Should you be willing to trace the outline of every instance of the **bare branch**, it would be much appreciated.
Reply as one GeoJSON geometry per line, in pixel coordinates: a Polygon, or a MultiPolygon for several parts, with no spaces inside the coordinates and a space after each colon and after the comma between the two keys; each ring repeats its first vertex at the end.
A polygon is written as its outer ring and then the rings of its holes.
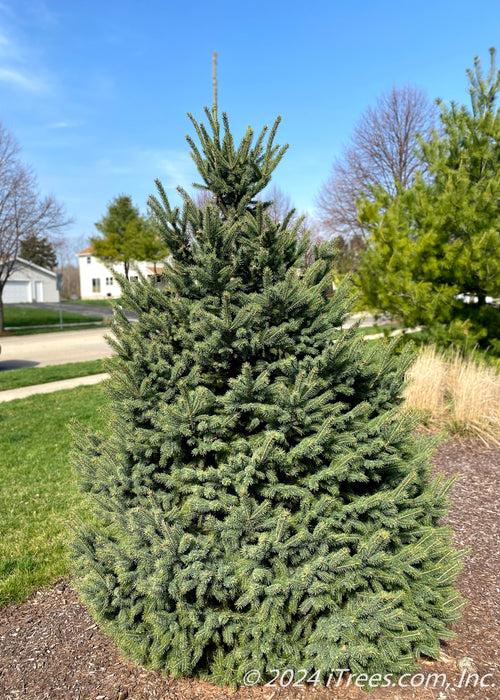
{"type": "Polygon", "coordinates": [[[30,237],[53,236],[72,221],[65,216],[64,207],[51,196],[41,198],[36,177],[31,169],[20,161],[18,157],[20,149],[16,139],[0,124],[0,331],[2,327],[1,299],[5,285],[12,273],[24,239],[30,237]]]}
{"type": "Polygon", "coordinates": [[[374,106],[369,107],[360,118],[353,131],[350,142],[343,150],[342,154],[333,164],[331,174],[322,187],[317,199],[320,223],[324,232],[331,236],[341,235],[347,238],[356,235],[365,235],[358,219],[356,202],[360,196],[370,196],[372,186],[381,185],[390,195],[394,194],[398,186],[408,188],[413,182],[417,170],[423,166],[418,154],[419,137],[426,141],[430,138],[432,129],[436,126],[438,110],[423,91],[412,85],[406,85],[401,88],[393,88],[379,97],[374,106]]]}

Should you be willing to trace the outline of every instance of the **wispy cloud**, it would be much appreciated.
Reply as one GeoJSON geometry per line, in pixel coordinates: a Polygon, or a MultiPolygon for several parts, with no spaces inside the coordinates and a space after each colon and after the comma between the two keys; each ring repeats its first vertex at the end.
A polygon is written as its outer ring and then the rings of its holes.
{"type": "Polygon", "coordinates": [[[97,165],[100,171],[106,175],[129,176],[133,175],[138,178],[145,177],[149,183],[157,177],[161,180],[165,188],[170,189],[180,186],[189,188],[196,177],[196,169],[190,156],[184,152],[168,151],[157,151],[142,149],[129,149],[116,152],[100,160],[97,165]]]}
{"type": "MultiPolygon", "coordinates": [[[[0,74],[0,82],[15,90],[33,93],[44,93],[50,91],[52,82],[43,64],[43,61],[24,34],[20,23],[15,16],[11,7],[0,1],[0,57],[1,61],[0,74]]],[[[36,12],[42,12],[39,8],[36,12]]]]}
{"type": "Polygon", "coordinates": [[[22,52],[18,45],[5,29],[0,29],[0,56],[3,60],[10,61],[20,61],[22,58],[22,52]]]}
{"type": "Polygon", "coordinates": [[[195,176],[196,170],[194,163],[190,156],[184,152],[167,151],[161,152],[145,151],[144,154],[148,159],[158,170],[156,177],[164,180],[164,186],[170,188],[179,186],[190,187],[195,176]]]}
{"type": "Polygon", "coordinates": [[[61,130],[75,128],[82,126],[84,121],[60,121],[51,123],[46,126],[50,129],[61,130]]]}
{"type": "Polygon", "coordinates": [[[103,174],[108,175],[132,175],[136,170],[131,163],[120,163],[116,160],[111,158],[101,158],[97,163],[97,167],[103,174]]]}
{"type": "Polygon", "coordinates": [[[14,69],[4,68],[0,68],[0,81],[22,90],[38,93],[47,91],[47,85],[44,80],[36,76],[32,76],[14,69]]]}

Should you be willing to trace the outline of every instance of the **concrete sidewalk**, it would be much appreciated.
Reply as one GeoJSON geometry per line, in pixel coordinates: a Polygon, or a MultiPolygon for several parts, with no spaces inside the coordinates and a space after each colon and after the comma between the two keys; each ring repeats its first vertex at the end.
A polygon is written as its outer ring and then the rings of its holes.
{"type": "Polygon", "coordinates": [[[6,402],[18,399],[22,399],[37,394],[45,394],[50,393],[64,389],[71,389],[80,386],[85,386],[97,384],[109,376],[106,372],[99,374],[74,378],[52,382],[13,389],[0,392],[0,402],[6,402]]]}

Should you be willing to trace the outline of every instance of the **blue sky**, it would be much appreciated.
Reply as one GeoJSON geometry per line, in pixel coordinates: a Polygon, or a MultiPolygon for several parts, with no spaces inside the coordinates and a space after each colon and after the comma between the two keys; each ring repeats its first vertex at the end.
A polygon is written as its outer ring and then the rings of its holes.
{"type": "Polygon", "coordinates": [[[20,141],[23,159],[34,167],[43,193],[53,193],[75,220],[67,234],[79,242],[96,232],[93,224],[102,217],[111,198],[127,193],[145,213],[147,197],[154,192],[154,179],[159,177],[175,199],[177,184],[189,188],[197,176],[184,135],[194,132],[185,113],[190,110],[198,119],[212,99],[211,52],[218,51],[219,106],[227,112],[235,135],[240,137],[248,123],[257,131],[279,114],[283,117],[277,141],[291,144],[273,179],[300,210],[313,211],[316,195],[360,114],[382,91],[410,82],[424,89],[430,97],[467,102],[466,70],[478,54],[487,68],[489,46],[500,46],[500,3],[496,0],[425,0],[421,2],[310,0],[306,2],[222,0],[180,2],[153,0],[138,2],[127,0],[0,0],[0,121],[20,141]]]}

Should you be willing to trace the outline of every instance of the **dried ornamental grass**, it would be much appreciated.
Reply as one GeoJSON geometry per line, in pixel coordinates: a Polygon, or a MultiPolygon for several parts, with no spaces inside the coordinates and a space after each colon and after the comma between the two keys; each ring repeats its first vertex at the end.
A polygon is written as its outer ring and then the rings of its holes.
{"type": "Polygon", "coordinates": [[[441,423],[446,415],[446,381],[447,367],[443,358],[439,355],[434,347],[426,347],[418,356],[416,361],[407,375],[407,384],[404,394],[406,401],[406,405],[417,410],[421,413],[425,423],[441,423]]]}
{"type": "Polygon", "coordinates": [[[447,393],[451,400],[451,415],[450,420],[453,431],[460,434],[478,437],[484,440],[500,443],[500,377],[495,368],[481,365],[471,360],[466,360],[457,353],[448,367],[447,380],[447,393]]]}
{"type": "Polygon", "coordinates": [[[417,410],[421,413],[425,424],[435,427],[445,427],[455,434],[479,438],[486,442],[500,443],[500,377],[497,370],[473,360],[464,358],[458,353],[451,358],[431,347],[422,350],[407,376],[408,384],[405,390],[406,405],[417,410]]]}

